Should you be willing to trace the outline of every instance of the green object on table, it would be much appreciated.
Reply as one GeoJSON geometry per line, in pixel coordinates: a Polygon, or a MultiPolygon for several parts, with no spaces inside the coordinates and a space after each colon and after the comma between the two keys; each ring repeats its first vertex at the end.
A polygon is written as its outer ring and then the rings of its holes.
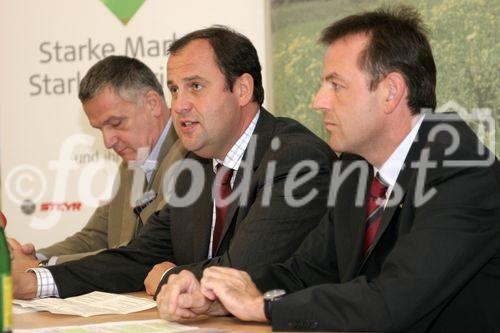
{"type": "Polygon", "coordinates": [[[0,332],[4,333],[8,332],[12,332],[12,283],[11,276],[10,255],[3,227],[0,226],[0,332]]]}

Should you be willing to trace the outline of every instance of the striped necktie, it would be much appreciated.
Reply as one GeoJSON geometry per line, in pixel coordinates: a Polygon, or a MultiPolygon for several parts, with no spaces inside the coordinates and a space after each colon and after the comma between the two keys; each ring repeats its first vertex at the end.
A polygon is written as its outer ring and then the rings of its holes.
{"type": "Polygon", "coordinates": [[[370,189],[370,196],[368,200],[366,212],[366,228],[363,252],[365,256],[372,245],[374,240],[381,221],[382,215],[384,209],[384,205],[385,197],[388,186],[381,180],[377,174],[373,179],[370,189]]]}

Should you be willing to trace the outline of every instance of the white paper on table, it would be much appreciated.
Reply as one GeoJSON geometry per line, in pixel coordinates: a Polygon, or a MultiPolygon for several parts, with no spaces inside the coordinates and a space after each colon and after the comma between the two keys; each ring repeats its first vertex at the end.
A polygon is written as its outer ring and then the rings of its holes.
{"type": "Polygon", "coordinates": [[[156,302],[150,299],[143,298],[127,295],[123,295],[95,291],[84,295],[64,299],[54,298],[49,298],[29,300],[20,300],[14,299],[12,303],[26,307],[33,308],[39,311],[48,311],[52,313],[61,314],[76,315],[85,317],[108,314],[127,314],[150,309],[156,306],[156,302]]]}
{"type": "Polygon", "coordinates": [[[15,314],[25,314],[30,313],[37,312],[40,311],[34,308],[23,308],[22,306],[14,304],[12,307],[12,313],[15,314]]]}
{"type": "Polygon", "coordinates": [[[193,327],[169,322],[164,320],[157,320],[127,321],[85,325],[52,327],[35,329],[18,329],[14,330],[14,333],[68,333],[75,332],[75,328],[78,333],[94,333],[107,332],[105,333],[142,332],[167,333],[174,332],[183,332],[197,330],[197,327],[193,327]]]}

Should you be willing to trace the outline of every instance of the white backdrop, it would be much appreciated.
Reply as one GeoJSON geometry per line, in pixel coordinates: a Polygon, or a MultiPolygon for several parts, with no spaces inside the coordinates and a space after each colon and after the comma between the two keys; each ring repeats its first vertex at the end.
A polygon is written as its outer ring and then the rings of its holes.
{"type": "MultiPolygon", "coordinates": [[[[92,64],[109,54],[124,54],[141,59],[153,70],[164,85],[166,57],[163,52],[173,39],[193,30],[216,24],[228,25],[248,36],[257,48],[265,74],[269,66],[266,60],[266,0],[219,0],[215,1],[195,0],[146,0],[126,26],[99,0],[1,0],[0,5],[0,154],[1,208],[9,219],[7,234],[23,242],[32,242],[38,247],[48,245],[82,228],[97,204],[109,196],[112,180],[119,158],[104,148],[100,133],[89,126],[77,97],[77,84],[92,64]]],[[[264,86],[268,87],[269,75],[264,75],[264,86]]]]}

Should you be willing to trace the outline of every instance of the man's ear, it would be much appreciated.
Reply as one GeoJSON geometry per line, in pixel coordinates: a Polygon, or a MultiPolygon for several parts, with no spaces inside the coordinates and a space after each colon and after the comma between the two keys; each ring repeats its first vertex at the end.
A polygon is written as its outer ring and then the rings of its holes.
{"type": "Polygon", "coordinates": [[[406,100],[407,93],[407,89],[406,82],[402,74],[398,72],[391,72],[384,78],[383,82],[384,86],[385,102],[385,112],[390,113],[394,111],[400,103],[406,100]]]}
{"type": "Polygon", "coordinates": [[[147,109],[147,110],[151,112],[153,116],[157,117],[161,115],[161,107],[162,99],[160,95],[155,91],[154,90],[150,90],[145,93],[143,100],[144,104],[147,109]]]}
{"type": "Polygon", "coordinates": [[[239,99],[239,106],[245,106],[253,100],[254,84],[253,78],[249,73],[244,73],[236,80],[233,87],[233,91],[239,99]]]}

